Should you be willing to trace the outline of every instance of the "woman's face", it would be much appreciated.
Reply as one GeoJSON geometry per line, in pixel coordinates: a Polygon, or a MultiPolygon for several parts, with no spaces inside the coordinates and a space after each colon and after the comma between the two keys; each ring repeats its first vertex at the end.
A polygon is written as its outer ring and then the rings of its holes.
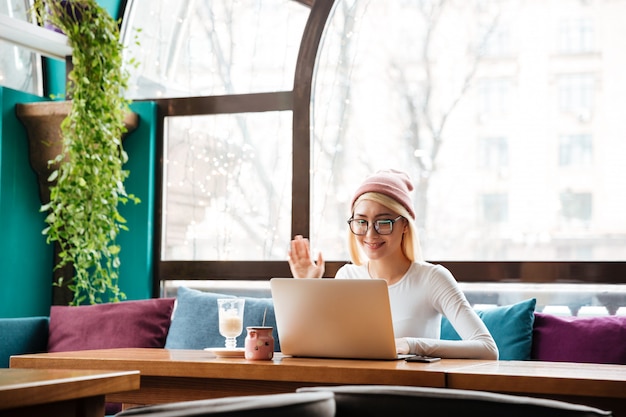
{"type": "Polygon", "coordinates": [[[402,217],[393,224],[391,234],[385,235],[379,234],[375,229],[374,222],[378,220],[395,220],[399,215],[381,204],[370,200],[362,200],[355,205],[353,214],[353,218],[357,220],[366,220],[369,224],[366,235],[355,235],[356,240],[366,256],[371,260],[380,260],[390,255],[396,256],[402,253],[401,245],[403,234],[406,228],[406,221],[402,217]]]}

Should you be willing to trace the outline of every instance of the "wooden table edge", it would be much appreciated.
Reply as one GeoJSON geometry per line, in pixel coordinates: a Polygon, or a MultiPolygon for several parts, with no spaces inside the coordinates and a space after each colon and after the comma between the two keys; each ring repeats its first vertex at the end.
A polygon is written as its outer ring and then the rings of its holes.
{"type": "Polygon", "coordinates": [[[110,395],[120,392],[128,392],[140,389],[141,373],[136,370],[128,370],[124,371],[114,370],[57,369],[7,368],[9,370],[21,369],[26,370],[59,371],[90,372],[86,374],[63,377],[35,382],[16,383],[13,388],[5,390],[0,387],[0,410],[7,410],[23,406],[27,401],[30,406],[55,402],[68,401],[110,395]],[[55,392],[50,389],[55,386],[63,386],[63,389],[55,392]],[[4,391],[8,395],[1,395],[4,391]]]}

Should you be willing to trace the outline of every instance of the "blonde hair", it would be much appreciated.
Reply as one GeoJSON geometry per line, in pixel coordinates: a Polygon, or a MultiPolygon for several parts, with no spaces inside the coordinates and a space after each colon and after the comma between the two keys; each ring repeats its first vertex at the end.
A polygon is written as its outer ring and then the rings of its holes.
{"type": "MultiPolygon", "coordinates": [[[[395,200],[383,194],[374,192],[369,192],[361,195],[357,198],[352,206],[352,216],[354,213],[354,207],[363,200],[368,200],[376,202],[399,214],[406,220],[408,227],[407,233],[403,234],[403,238],[401,246],[403,253],[411,262],[423,260],[419,238],[415,221],[404,206],[395,200]]],[[[353,264],[358,265],[362,265],[365,261],[365,257],[360,249],[355,235],[348,228],[348,243],[349,253],[353,264]]]]}

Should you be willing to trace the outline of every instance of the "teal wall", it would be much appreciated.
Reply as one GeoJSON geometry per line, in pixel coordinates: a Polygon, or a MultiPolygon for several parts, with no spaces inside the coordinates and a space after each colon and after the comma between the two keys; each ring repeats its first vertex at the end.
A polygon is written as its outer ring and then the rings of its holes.
{"type": "Polygon", "coordinates": [[[39,97],[5,88],[0,88],[2,117],[0,121],[0,262],[2,269],[0,276],[0,317],[17,317],[48,314],[52,293],[51,282],[52,276],[53,254],[41,232],[44,225],[44,216],[39,210],[41,203],[39,198],[37,178],[29,163],[26,130],[15,114],[15,104],[19,102],[30,102],[40,100],[39,97]]]}
{"type": "Polygon", "coordinates": [[[136,130],[130,133],[124,141],[124,147],[129,156],[129,160],[125,167],[131,173],[125,182],[127,192],[135,195],[142,201],[138,204],[128,203],[119,207],[120,213],[128,222],[129,231],[122,232],[119,238],[119,242],[121,246],[120,287],[125,293],[128,299],[141,299],[150,298],[152,294],[153,266],[155,191],[156,149],[156,128],[157,106],[152,102],[140,102],[131,104],[131,109],[139,115],[139,124],[136,130]]]}
{"type": "MultiPolygon", "coordinates": [[[[52,293],[51,288],[53,260],[52,245],[47,245],[41,232],[45,225],[44,216],[39,210],[41,203],[39,199],[37,178],[28,161],[28,151],[26,130],[15,114],[15,103],[44,100],[40,97],[0,87],[1,118],[0,123],[0,230],[2,234],[0,241],[0,263],[2,270],[0,277],[0,317],[21,317],[49,314],[52,293]]],[[[121,247],[120,289],[126,293],[128,299],[144,299],[152,296],[154,201],[154,185],[156,137],[156,104],[151,102],[133,103],[132,108],[140,117],[138,128],[130,133],[123,143],[130,157],[126,167],[131,173],[125,184],[128,192],[137,195],[142,201],[139,205],[129,204],[120,208],[130,230],[122,233],[119,239],[121,247]]]]}

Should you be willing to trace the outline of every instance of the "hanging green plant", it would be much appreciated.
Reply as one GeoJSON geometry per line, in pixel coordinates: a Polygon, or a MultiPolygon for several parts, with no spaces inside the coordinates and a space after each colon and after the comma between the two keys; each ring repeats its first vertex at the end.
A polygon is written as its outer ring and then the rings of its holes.
{"type": "Polygon", "coordinates": [[[56,242],[60,245],[56,270],[72,263],[75,273],[74,277],[60,277],[54,285],[67,285],[74,295],[71,305],[92,304],[110,301],[119,301],[126,298],[118,285],[120,260],[120,247],[116,240],[121,230],[128,230],[125,220],[118,210],[118,203],[140,202],[135,196],[126,192],[124,182],[130,173],[122,168],[128,158],[122,144],[122,136],[126,130],[124,119],[129,111],[129,101],[123,96],[127,86],[128,74],[123,67],[123,47],[121,43],[118,23],[93,0],[50,1],[34,0],[34,9],[40,24],[49,23],[60,29],[67,37],[72,50],[72,67],[67,79],[66,96],[71,99],[71,111],[62,123],[63,151],[51,163],[59,165],[50,177],[50,202],[40,208],[48,214],[46,218],[47,227],[43,231],[49,243],[56,242]]]}

